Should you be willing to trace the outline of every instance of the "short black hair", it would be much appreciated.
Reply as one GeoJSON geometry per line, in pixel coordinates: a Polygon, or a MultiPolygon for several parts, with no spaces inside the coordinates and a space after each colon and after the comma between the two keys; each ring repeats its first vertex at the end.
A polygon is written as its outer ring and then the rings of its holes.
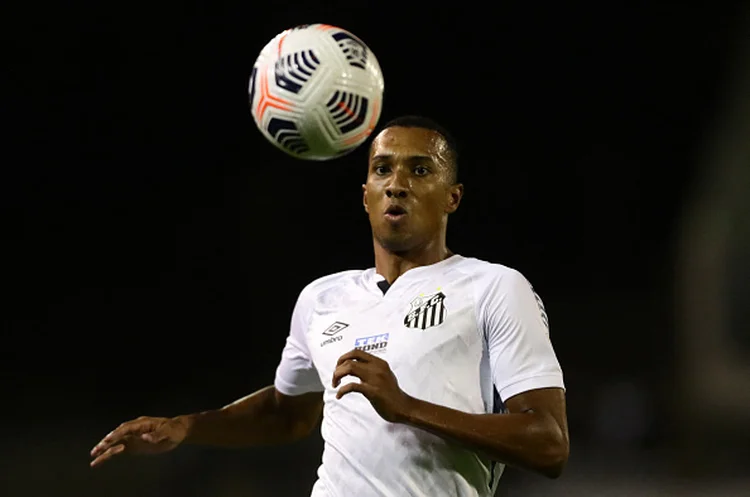
{"type": "Polygon", "coordinates": [[[452,171],[452,181],[458,182],[458,145],[454,137],[449,131],[434,120],[420,115],[405,115],[388,121],[382,128],[381,132],[392,127],[420,128],[434,131],[441,135],[447,144],[449,154],[450,164],[452,171]]]}

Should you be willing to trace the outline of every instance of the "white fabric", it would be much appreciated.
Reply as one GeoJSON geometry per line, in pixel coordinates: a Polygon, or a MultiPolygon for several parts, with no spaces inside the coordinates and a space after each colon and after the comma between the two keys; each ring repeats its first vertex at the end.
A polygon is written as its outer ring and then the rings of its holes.
{"type": "Polygon", "coordinates": [[[337,401],[331,381],[337,358],[357,345],[369,347],[368,351],[388,361],[401,387],[409,396],[470,413],[498,412],[495,389],[502,401],[533,388],[564,387],[562,372],[548,335],[547,319],[543,306],[527,280],[517,271],[501,265],[455,255],[439,263],[411,269],[398,278],[384,296],[376,284],[383,279],[372,269],[338,273],[315,280],[300,293],[291,322],[291,329],[276,373],[275,386],[284,395],[321,391],[325,402],[322,433],[325,445],[318,477],[312,491],[312,497],[493,496],[503,466],[489,461],[472,452],[419,429],[384,421],[361,394],[351,393],[337,401]]]}

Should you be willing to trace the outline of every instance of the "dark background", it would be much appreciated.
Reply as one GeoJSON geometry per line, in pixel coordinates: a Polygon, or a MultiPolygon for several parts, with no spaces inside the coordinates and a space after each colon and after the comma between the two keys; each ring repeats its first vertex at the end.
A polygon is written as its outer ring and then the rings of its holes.
{"type": "Polygon", "coordinates": [[[352,1],[307,4],[239,2],[101,6],[33,7],[4,17],[10,86],[1,112],[7,120],[2,176],[5,315],[1,353],[4,399],[3,495],[150,496],[308,495],[320,457],[320,438],[283,449],[228,451],[188,448],[156,459],[119,461],[93,472],[87,468],[89,448],[118,423],[140,415],[172,415],[218,407],[272,382],[296,295],[307,282],[330,272],[372,266],[372,248],[360,190],[366,168],[366,147],[330,163],[301,162],[281,154],[258,133],[247,105],[247,80],[258,51],[278,32],[298,24],[322,22],[347,28],[364,40],[378,57],[387,84],[381,122],[413,112],[434,118],[454,132],[462,147],[461,173],[467,195],[449,227],[449,246],[458,253],[516,267],[530,279],[547,305],[553,341],[566,374],[572,442],[570,470],[554,483],[509,468],[500,495],[568,495],[576,485],[601,485],[574,495],[612,495],[626,482],[641,482],[660,496],[661,480],[681,484],[697,477],[727,478],[744,473],[736,452],[717,463],[685,456],[679,414],[690,409],[675,393],[679,328],[674,306],[675,265],[681,216],[700,181],[707,143],[720,116],[743,31],[741,10],[731,4],[692,6],[662,3],[549,5],[409,4],[352,1]]]}

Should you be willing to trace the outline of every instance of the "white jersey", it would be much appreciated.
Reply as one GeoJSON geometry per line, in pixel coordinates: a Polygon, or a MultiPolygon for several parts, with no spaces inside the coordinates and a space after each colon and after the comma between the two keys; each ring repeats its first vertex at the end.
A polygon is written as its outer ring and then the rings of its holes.
{"type": "Polygon", "coordinates": [[[339,272],[316,280],[301,292],[293,313],[290,331],[275,378],[275,388],[286,396],[319,391],[323,393],[324,409],[321,431],[325,447],[311,497],[493,496],[504,467],[460,446],[418,428],[384,421],[365,397],[355,391],[337,400],[332,378],[338,357],[357,347],[387,360],[403,391],[414,398],[470,413],[500,412],[504,401],[519,393],[537,388],[564,387],[561,369],[548,336],[547,318],[543,305],[527,280],[517,271],[504,266],[455,255],[436,264],[414,268],[401,275],[385,293],[377,284],[385,280],[373,269],[339,272]]]}

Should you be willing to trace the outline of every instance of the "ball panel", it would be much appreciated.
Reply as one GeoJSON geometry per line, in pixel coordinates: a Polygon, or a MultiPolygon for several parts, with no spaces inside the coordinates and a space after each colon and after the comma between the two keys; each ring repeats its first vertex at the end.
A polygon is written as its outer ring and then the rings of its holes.
{"type": "Polygon", "coordinates": [[[331,130],[330,125],[327,121],[326,117],[317,106],[316,108],[312,110],[304,121],[303,130],[303,134],[308,143],[310,144],[311,150],[303,155],[306,160],[324,161],[336,156],[339,150],[336,143],[336,130],[331,130]]]}
{"type": "Polygon", "coordinates": [[[350,66],[365,70],[367,65],[368,51],[366,45],[349,32],[342,30],[340,30],[332,34],[333,39],[336,41],[350,66]]]}
{"type": "Polygon", "coordinates": [[[330,117],[341,135],[345,135],[362,126],[368,111],[368,99],[352,92],[336,90],[326,105],[329,112],[330,117]]]}
{"type": "MultiPolygon", "coordinates": [[[[255,105],[256,85],[257,73],[258,69],[256,65],[252,69],[249,81],[249,104],[251,112],[255,105]]],[[[254,112],[253,115],[254,118],[254,112]]]]}
{"type": "Polygon", "coordinates": [[[320,61],[312,48],[291,53],[287,53],[278,58],[274,65],[274,82],[278,89],[284,90],[295,95],[299,95],[304,85],[313,78],[315,72],[320,65],[320,61]]]}
{"type": "Polygon", "coordinates": [[[295,104],[289,100],[278,95],[278,92],[273,92],[268,80],[273,78],[273,69],[267,64],[259,66],[255,75],[255,92],[257,95],[251,111],[257,123],[262,126],[268,124],[264,119],[265,115],[269,108],[274,108],[278,110],[292,112],[295,108],[295,104]]]}
{"type": "Polygon", "coordinates": [[[283,150],[295,155],[304,154],[310,150],[310,148],[305,140],[302,136],[294,121],[278,117],[271,117],[267,129],[269,133],[283,150]]]}
{"type": "Polygon", "coordinates": [[[352,131],[348,136],[346,135],[342,136],[339,142],[341,147],[357,147],[363,143],[370,135],[375,128],[379,119],[381,111],[381,106],[380,101],[375,101],[372,105],[369,114],[369,119],[362,125],[352,131]]]}

